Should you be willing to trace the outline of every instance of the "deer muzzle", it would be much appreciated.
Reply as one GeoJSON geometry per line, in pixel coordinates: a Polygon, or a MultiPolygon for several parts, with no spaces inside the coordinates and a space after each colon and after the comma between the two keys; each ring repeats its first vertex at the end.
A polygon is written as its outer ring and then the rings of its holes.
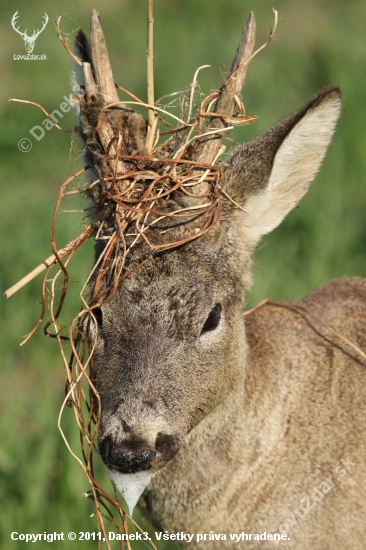
{"type": "Polygon", "coordinates": [[[176,455],[180,447],[179,439],[177,436],[158,433],[156,437],[154,449],[149,447],[145,440],[131,438],[127,440],[118,441],[109,435],[103,438],[99,443],[99,450],[104,463],[109,469],[117,471],[124,474],[129,473],[136,473],[142,471],[161,468],[176,455]]]}

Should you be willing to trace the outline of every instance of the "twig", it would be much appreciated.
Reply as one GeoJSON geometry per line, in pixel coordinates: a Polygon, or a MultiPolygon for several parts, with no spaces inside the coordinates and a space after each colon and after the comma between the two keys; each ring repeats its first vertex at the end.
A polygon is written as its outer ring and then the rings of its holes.
{"type": "Polygon", "coordinates": [[[70,56],[73,58],[75,62],[81,66],[82,66],[82,63],[80,59],[72,52],[65,39],[64,36],[60,30],[60,26],[61,17],[63,16],[59,16],[55,23],[55,26],[56,32],[62,44],[70,56]]]}
{"type": "Polygon", "coordinates": [[[185,121],[171,113],[170,112],[158,107],[154,106],[153,104],[145,103],[141,101],[117,101],[119,102],[108,103],[108,105],[106,105],[106,109],[110,108],[110,107],[130,105],[140,105],[152,110],[154,109],[163,113],[171,117],[182,124],[183,128],[190,127],[191,125],[192,124],[187,124],[185,121]]]}
{"type": "Polygon", "coordinates": [[[194,75],[193,81],[191,85],[191,89],[190,100],[189,109],[187,119],[188,124],[189,122],[191,117],[193,102],[195,88],[197,87],[197,79],[199,71],[202,69],[212,67],[209,65],[205,65],[198,67],[194,75]]]}
{"type": "Polygon", "coordinates": [[[115,83],[116,88],[120,90],[134,99],[139,103],[143,103],[143,101],[141,100],[135,95],[131,92],[119,85],[115,83]]]}
{"type": "MultiPolygon", "coordinates": [[[[154,21],[153,14],[153,0],[148,0],[148,17],[147,21],[148,27],[147,54],[146,52],[147,64],[147,101],[149,105],[154,106],[154,80],[153,57],[153,25],[154,21]]],[[[151,156],[152,147],[157,121],[154,109],[150,107],[148,110],[148,124],[146,140],[146,146],[147,154],[151,156]]]]}
{"type": "Polygon", "coordinates": [[[215,134],[219,134],[233,130],[233,126],[228,126],[228,127],[217,129],[210,130],[201,135],[195,136],[186,142],[184,144],[181,148],[177,150],[173,157],[174,158],[179,158],[179,154],[186,149],[187,145],[192,142],[199,138],[210,136],[215,134]]]}
{"type": "MultiPolygon", "coordinates": [[[[309,317],[312,318],[351,347],[366,361],[366,353],[358,346],[350,340],[334,329],[325,322],[317,315],[304,307],[293,303],[278,302],[272,301],[268,299],[264,299],[258,304],[252,308],[244,312],[242,316],[247,316],[265,305],[273,306],[283,308],[301,315],[307,322],[311,328],[317,332],[321,337],[326,338],[309,320],[309,317]]],[[[329,340],[330,343],[335,344],[329,340]]]]}
{"type": "Polygon", "coordinates": [[[233,199],[222,189],[220,189],[220,192],[231,202],[245,213],[248,214],[248,211],[246,210],[239,204],[233,199]]]}
{"type": "MultiPolygon", "coordinates": [[[[213,160],[212,164],[215,165],[219,157],[225,152],[226,148],[226,146],[224,145],[222,145],[219,150],[214,159],[213,160]]],[[[192,185],[195,185],[201,183],[205,180],[208,175],[210,171],[210,170],[207,169],[202,175],[197,182],[192,185]]],[[[190,186],[190,184],[186,185],[189,186],[190,186]]]]}
{"type": "MultiPolygon", "coordinates": [[[[28,283],[36,277],[53,264],[57,263],[56,262],[56,255],[52,255],[47,258],[39,265],[4,293],[5,298],[9,298],[28,283]]],[[[85,231],[57,252],[58,255],[61,259],[71,253],[83,239],[88,236],[88,239],[94,232],[94,227],[89,226],[85,231]]]]}
{"type": "Polygon", "coordinates": [[[34,102],[26,100],[22,100],[13,98],[8,100],[9,101],[13,102],[17,102],[34,105],[43,111],[56,128],[64,132],[68,133],[72,133],[72,131],[63,129],[60,127],[52,117],[52,115],[47,112],[42,106],[34,102]]]}

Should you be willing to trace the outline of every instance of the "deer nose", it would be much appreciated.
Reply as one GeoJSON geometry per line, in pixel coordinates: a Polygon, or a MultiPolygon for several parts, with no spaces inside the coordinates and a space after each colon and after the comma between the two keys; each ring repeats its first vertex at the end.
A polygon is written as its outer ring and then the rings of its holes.
{"type": "Polygon", "coordinates": [[[123,443],[118,443],[109,436],[107,436],[99,443],[99,449],[103,460],[107,467],[118,470],[121,473],[135,473],[144,470],[148,470],[152,467],[151,462],[156,456],[156,451],[149,449],[143,449],[140,444],[138,449],[135,448],[139,445],[135,444],[133,445],[134,449],[132,450],[126,448],[123,443]]]}

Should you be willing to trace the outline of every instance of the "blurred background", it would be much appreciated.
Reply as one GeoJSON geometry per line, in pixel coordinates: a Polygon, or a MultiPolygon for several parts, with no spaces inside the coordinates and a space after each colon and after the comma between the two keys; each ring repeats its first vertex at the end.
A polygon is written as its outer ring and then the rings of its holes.
{"type": "MultiPolygon", "coordinates": [[[[341,120],[325,161],[308,194],[277,230],[263,240],[256,255],[253,290],[246,296],[248,308],[266,297],[274,300],[300,298],[332,278],[343,276],[366,276],[366,109],[366,3],[362,0],[276,0],[155,0],[155,81],[156,97],[187,88],[197,67],[206,63],[212,66],[200,73],[199,82],[204,93],[218,87],[230,65],[249,12],[254,10],[257,21],[257,47],[266,40],[273,21],[272,6],[279,10],[279,22],[275,40],[251,63],[243,96],[247,113],[260,116],[254,125],[235,130],[236,141],[247,140],[303,106],[320,88],[338,84],[343,91],[344,106],[341,120]]],[[[39,142],[28,132],[33,126],[42,124],[46,116],[34,106],[7,102],[10,97],[38,102],[50,113],[70,94],[71,61],[56,35],[53,24],[57,16],[64,14],[61,27],[66,33],[81,27],[88,31],[91,8],[99,8],[111,59],[115,81],[145,100],[146,0],[110,0],[99,5],[89,0],[48,0],[7,2],[3,0],[0,7],[1,133],[0,193],[0,278],[2,292],[50,255],[49,228],[59,185],[82,164],[76,155],[70,155],[70,135],[51,128],[39,142]],[[40,28],[44,11],[49,15],[49,23],[36,41],[33,54],[46,54],[48,60],[38,61],[15,60],[14,55],[25,55],[24,41],[11,27],[11,19],[17,9],[19,13],[18,25],[22,31],[40,28]],[[32,141],[32,149],[23,153],[17,146],[24,137],[32,141]]],[[[10,532],[16,531],[24,533],[96,531],[93,503],[81,496],[89,487],[81,468],[68,452],[57,428],[58,413],[64,397],[65,373],[56,343],[43,337],[42,328],[23,348],[18,345],[40,316],[41,277],[1,304],[0,436],[0,547],[5,550],[23,548],[25,543],[10,541],[10,532]]],[[[79,289],[92,263],[92,246],[88,244],[81,250],[73,264],[73,282],[68,297],[66,315],[77,314],[79,289]]],[[[57,241],[59,248],[72,239],[82,227],[83,214],[63,213],[58,216],[57,241]]],[[[67,409],[63,419],[63,427],[74,449],[78,450],[78,433],[72,410],[67,409]]],[[[96,542],[52,542],[52,549],[95,548],[96,542]]],[[[72,129],[74,113],[70,112],[59,122],[63,129],[72,129]]],[[[70,201],[69,209],[78,208],[81,203],[70,201]]],[[[36,543],[37,548],[47,547],[48,542],[36,543]]],[[[104,470],[100,467],[101,477],[108,484],[104,470]]],[[[133,542],[132,548],[143,548],[133,542]]]]}

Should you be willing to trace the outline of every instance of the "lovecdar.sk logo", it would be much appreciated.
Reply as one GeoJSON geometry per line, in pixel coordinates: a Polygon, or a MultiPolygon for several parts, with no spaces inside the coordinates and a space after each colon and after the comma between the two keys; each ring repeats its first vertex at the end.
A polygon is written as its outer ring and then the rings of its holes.
{"type": "Polygon", "coordinates": [[[17,10],[13,16],[11,22],[12,28],[21,36],[24,41],[27,54],[25,55],[18,55],[14,54],[14,60],[47,60],[47,56],[45,54],[39,55],[35,55],[32,53],[35,45],[35,42],[40,34],[42,33],[46,26],[49,20],[49,16],[45,13],[43,17],[43,24],[41,29],[34,30],[32,35],[28,36],[26,28],[24,32],[20,31],[20,26],[17,26],[18,22],[17,21],[19,17],[19,10],[17,10]]]}

